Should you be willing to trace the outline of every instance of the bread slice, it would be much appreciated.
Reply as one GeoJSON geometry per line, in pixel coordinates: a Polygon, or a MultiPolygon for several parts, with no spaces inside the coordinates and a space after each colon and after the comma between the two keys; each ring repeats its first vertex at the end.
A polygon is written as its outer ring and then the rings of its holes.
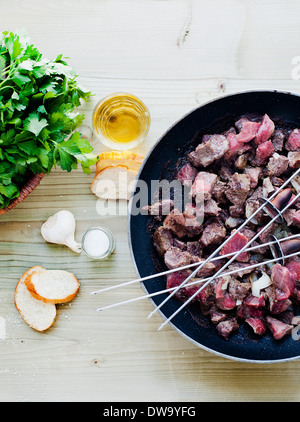
{"type": "Polygon", "coordinates": [[[62,270],[45,270],[47,271],[34,272],[25,279],[26,287],[34,298],[49,304],[56,304],[68,302],[74,299],[78,292],[80,286],[79,282],[72,273],[62,270]]]}
{"type": "Polygon", "coordinates": [[[140,154],[129,151],[107,151],[100,154],[96,166],[96,175],[105,168],[113,166],[124,166],[131,170],[138,171],[145,157],[145,156],[140,154]]]}
{"type": "Polygon", "coordinates": [[[34,298],[28,290],[25,283],[26,279],[35,273],[36,274],[41,273],[46,271],[43,267],[39,266],[35,266],[25,272],[19,280],[15,289],[14,299],[15,305],[25,322],[32,328],[38,331],[42,332],[46,330],[51,327],[54,322],[56,315],[56,306],[53,304],[43,302],[34,298]]]}
{"type": "Polygon", "coordinates": [[[111,166],[105,168],[98,173],[95,177],[91,185],[91,189],[94,194],[98,197],[104,199],[122,199],[129,200],[131,191],[132,191],[137,172],[136,170],[129,169],[124,166],[111,166]]]}

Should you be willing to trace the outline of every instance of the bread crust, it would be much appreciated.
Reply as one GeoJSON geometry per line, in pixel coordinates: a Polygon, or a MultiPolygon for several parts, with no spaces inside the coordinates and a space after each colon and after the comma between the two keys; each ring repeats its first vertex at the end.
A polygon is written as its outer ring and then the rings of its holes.
{"type": "Polygon", "coordinates": [[[36,300],[31,294],[28,290],[25,281],[30,277],[32,273],[36,273],[42,271],[46,271],[42,266],[36,266],[29,269],[22,275],[17,284],[15,289],[14,296],[14,303],[16,308],[19,312],[23,319],[27,324],[29,326],[35,330],[40,332],[44,332],[52,326],[55,320],[56,316],[56,309],[55,305],[50,305],[52,304],[42,306],[39,310],[39,312],[43,312],[44,309],[50,313],[49,319],[49,323],[47,325],[42,327],[35,323],[35,318],[30,319],[30,317],[26,312],[22,306],[22,299],[24,295],[28,295],[26,300],[33,300],[32,305],[36,304],[36,300]]]}
{"type": "Polygon", "coordinates": [[[112,166],[117,166],[121,165],[125,166],[129,169],[133,170],[138,171],[145,157],[146,156],[130,151],[105,151],[100,154],[98,160],[96,164],[96,175],[105,168],[112,166]]]}

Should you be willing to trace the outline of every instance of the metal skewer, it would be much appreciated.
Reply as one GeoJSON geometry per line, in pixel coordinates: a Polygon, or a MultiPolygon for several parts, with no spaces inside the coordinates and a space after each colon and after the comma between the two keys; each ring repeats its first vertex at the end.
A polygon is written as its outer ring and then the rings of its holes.
{"type": "MultiPolygon", "coordinates": [[[[140,278],[132,280],[119,284],[107,287],[94,291],[90,293],[92,295],[101,293],[116,289],[118,288],[145,281],[170,274],[174,272],[182,271],[183,270],[192,268],[199,265],[199,262],[195,262],[187,265],[171,269],[140,278]]],[[[244,252],[250,252],[263,247],[272,245],[276,245],[281,242],[298,238],[300,239],[300,234],[297,234],[289,236],[285,238],[280,239],[276,239],[272,241],[247,248],[244,252]]],[[[210,262],[219,261],[217,260],[228,258],[234,255],[237,252],[232,252],[225,255],[219,256],[212,258],[210,262]]]]}
{"type": "MultiPolygon", "coordinates": [[[[256,216],[261,210],[265,208],[266,204],[269,204],[279,193],[284,187],[288,185],[293,178],[300,172],[300,168],[285,182],[264,202],[261,205],[252,215],[241,224],[238,229],[227,238],[226,241],[221,244],[205,261],[200,264],[199,268],[195,270],[192,274],[185,279],[182,283],[184,285],[200,271],[205,264],[211,260],[232,238],[256,216]]],[[[176,292],[176,290],[173,292],[148,315],[148,319],[163,306],[176,292]]],[[[273,221],[274,221],[278,218],[282,217],[280,212],[273,221]]],[[[178,290],[182,286],[178,286],[178,290]]],[[[266,228],[262,229],[263,230],[266,228]]]]}
{"type": "MultiPolygon", "coordinates": [[[[96,311],[101,311],[110,309],[119,306],[150,298],[162,294],[171,292],[178,288],[176,286],[148,294],[147,295],[141,296],[124,301],[105,306],[97,308],[96,311]]],[[[197,292],[197,294],[203,289],[211,282],[211,278],[209,277],[203,279],[198,279],[192,282],[186,284],[185,287],[188,287],[205,282],[204,283],[197,292]]],[[[270,264],[279,261],[282,257],[278,257],[269,260],[258,263],[245,267],[246,271],[253,268],[254,269],[261,266],[270,264]]],[[[243,268],[238,268],[224,273],[219,276],[222,277],[228,276],[243,271],[243,268]]],[[[294,253],[286,255],[285,258],[290,258],[299,255],[300,251],[294,253]]],[[[161,328],[159,327],[158,331],[161,328]]]]}
{"type": "MultiPolygon", "coordinates": [[[[208,284],[218,277],[220,273],[242,253],[254,240],[274,222],[276,221],[278,216],[276,216],[270,220],[263,229],[259,232],[240,250],[219,270],[207,281],[207,285],[208,284]]],[[[171,321],[174,316],[176,315],[196,297],[202,289],[203,286],[197,291],[181,306],[166,320],[161,325],[158,329],[158,331],[164,327],[167,323],[171,321]]],[[[300,196],[300,192],[280,211],[282,215],[300,196]]],[[[296,172],[292,177],[288,180],[292,179],[298,173],[296,172]]],[[[197,273],[197,270],[191,274],[197,273]]],[[[159,305],[161,306],[165,301],[164,301],[159,305]]],[[[184,282],[181,284],[185,284],[185,280],[184,282]]],[[[170,293],[174,295],[174,292],[170,293]]],[[[189,275],[188,279],[191,278],[189,275]]],[[[278,193],[278,191],[275,192],[278,193]]]]}

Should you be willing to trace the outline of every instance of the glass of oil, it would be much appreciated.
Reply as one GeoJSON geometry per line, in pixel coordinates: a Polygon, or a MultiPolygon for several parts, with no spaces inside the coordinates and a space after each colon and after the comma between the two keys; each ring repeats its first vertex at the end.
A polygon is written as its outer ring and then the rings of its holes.
{"type": "Polygon", "coordinates": [[[135,148],[144,140],[149,130],[150,124],[150,115],[148,109],[142,101],[134,95],[126,93],[115,93],[106,97],[95,106],[92,119],[93,129],[96,135],[101,141],[105,145],[113,149],[124,150],[135,148]]]}

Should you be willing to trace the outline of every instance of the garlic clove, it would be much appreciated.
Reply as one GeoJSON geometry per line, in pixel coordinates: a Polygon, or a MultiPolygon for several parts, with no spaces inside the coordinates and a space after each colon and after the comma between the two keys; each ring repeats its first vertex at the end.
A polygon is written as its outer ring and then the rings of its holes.
{"type": "Polygon", "coordinates": [[[61,210],[52,216],[42,225],[41,230],[41,235],[47,242],[57,244],[68,246],[71,250],[77,253],[81,253],[81,244],[75,241],[75,233],[76,223],[74,215],[69,211],[65,210],[61,210]]]}
{"type": "Polygon", "coordinates": [[[65,246],[67,246],[72,250],[77,253],[81,253],[82,249],[82,248],[81,244],[77,242],[75,240],[73,241],[69,241],[65,243],[65,246]]]}

